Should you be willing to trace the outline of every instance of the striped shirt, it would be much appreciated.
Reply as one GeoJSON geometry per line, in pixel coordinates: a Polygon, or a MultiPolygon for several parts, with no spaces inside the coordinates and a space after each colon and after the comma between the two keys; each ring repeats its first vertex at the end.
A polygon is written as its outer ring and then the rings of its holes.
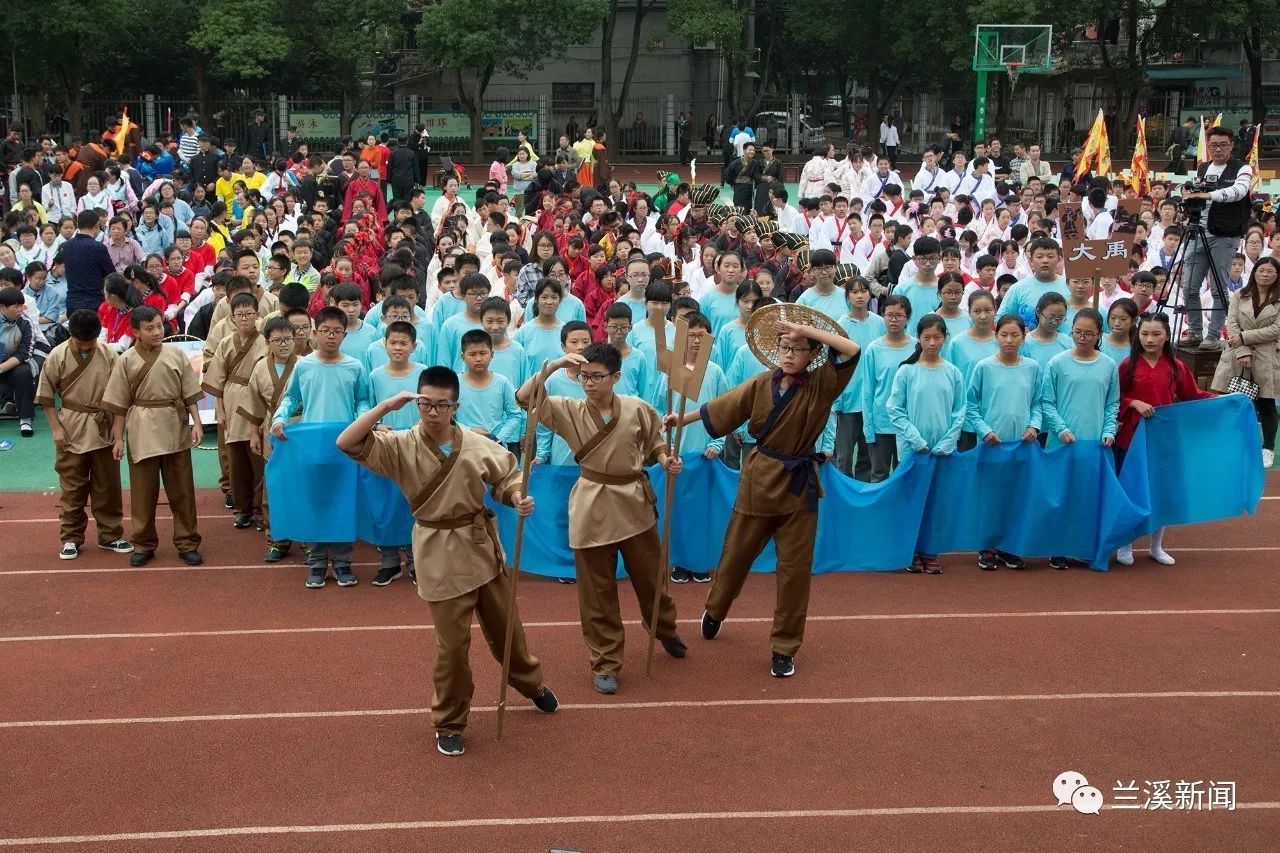
{"type": "Polygon", "coordinates": [[[198,133],[194,131],[187,133],[183,133],[180,137],[178,151],[179,157],[182,163],[187,164],[198,151],[198,133]]]}

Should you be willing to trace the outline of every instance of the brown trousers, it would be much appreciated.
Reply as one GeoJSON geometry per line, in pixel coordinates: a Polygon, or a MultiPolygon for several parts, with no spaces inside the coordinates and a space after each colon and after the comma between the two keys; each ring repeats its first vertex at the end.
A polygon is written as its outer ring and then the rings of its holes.
{"type": "Polygon", "coordinates": [[[256,456],[258,475],[258,486],[260,493],[261,517],[264,526],[266,538],[268,545],[287,549],[292,543],[288,540],[274,540],[271,534],[270,526],[269,497],[264,475],[266,460],[263,456],[256,456]]]}
{"type": "Polygon", "coordinates": [[[769,516],[746,515],[734,510],[725,537],[725,544],[706,604],[706,611],[713,619],[722,620],[726,618],[733,603],[740,593],[752,565],[771,537],[775,540],[777,559],[776,574],[777,594],[771,638],[773,652],[794,656],[802,645],[811,585],[813,552],[817,523],[817,512],[799,511],[789,515],[769,516]]]}
{"type": "MultiPolygon", "coordinates": [[[[574,550],[581,625],[594,675],[615,675],[622,669],[625,634],[620,610],[616,572],[619,552],[637,598],[646,630],[651,623],[655,584],[661,583],[660,542],[656,525],[628,539],[601,546],[574,550]]],[[[660,601],[656,634],[659,641],[676,636],[676,607],[665,590],[660,601]]]]}
{"type": "Polygon", "coordinates": [[[262,518],[263,497],[262,490],[264,461],[262,457],[250,451],[249,441],[228,442],[226,447],[229,464],[230,483],[234,506],[234,512],[238,515],[250,515],[255,521],[262,518]]]}
{"type": "Polygon", "coordinates": [[[232,493],[230,477],[231,462],[229,456],[227,444],[225,440],[225,427],[219,425],[216,434],[217,453],[219,464],[219,488],[225,496],[232,493]]]}
{"type": "Polygon", "coordinates": [[[137,552],[149,554],[154,552],[159,542],[155,521],[162,477],[167,500],[173,517],[173,544],[179,553],[196,550],[202,542],[197,527],[194,483],[190,449],[153,457],[129,464],[131,487],[132,542],[137,552]]]}
{"type": "Polygon", "coordinates": [[[113,458],[111,445],[83,454],[60,451],[56,453],[54,467],[59,476],[61,492],[60,505],[60,541],[83,546],[87,527],[86,503],[90,503],[97,528],[98,544],[105,545],[123,538],[121,476],[119,462],[113,458]]]}
{"type": "Polygon", "coordinates": [[[527,698],[535,696],[542,689],[542,673],[539,661],[529,653],[519,615],[514,605],[508,614],[507,607],[511,578],[509,571],[504,568],[503,572],[486,584],[463,595],[437,602],[430,602],[437,643],[432,718],[434,730],[444,734],[459,734],[465,729],[474,688],[469,658],[472,615],[476,616],[494,659],[502,662],[508,619],[515,621],[508,685],[527,698]]]}

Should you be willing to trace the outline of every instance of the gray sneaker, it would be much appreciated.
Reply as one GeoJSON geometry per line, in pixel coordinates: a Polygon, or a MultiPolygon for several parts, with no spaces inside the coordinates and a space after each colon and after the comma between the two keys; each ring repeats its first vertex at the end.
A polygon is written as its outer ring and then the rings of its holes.
{"type": "Polygon", "coordinates": [[[326,585],[327,573],[327,568],[323,566],[313,566],[310,570],[306,583],[306,588],[322,588],[326,585]]]}
{"type": "Polygon", "coordinates": [[[612,695],[617,693],[618,689],[618,684],[616,676],[612,675],[594,675],[594,685],[597,692],[606,695],[612,695]]]}
{"type": "Polygon", "coordinates": [[[437,741],[437,748],[440,753],[447,756],[456,756],[464,754],[465,750],[461,734],[453,734],[437,733],[436,737],[437,741]]]}
{"type": "Polygon", "coordinates": [[[1201,351],[1219,351],[1225,348],[1225,343],[1220,339],[1204,339],[1199,344],[1197,348],[1201,351]]]}
{"type": "Polygon", "coordinates": [[[334,566],[334,573],[339,587],[350,587],[356,585],[358,582],[357,576],[349,565],[347,566],[334,566]]]}

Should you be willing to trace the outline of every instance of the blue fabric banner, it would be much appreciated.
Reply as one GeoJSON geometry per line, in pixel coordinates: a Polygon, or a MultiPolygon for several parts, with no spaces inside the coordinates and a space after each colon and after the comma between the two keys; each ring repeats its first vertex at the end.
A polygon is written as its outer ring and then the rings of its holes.
{"type": "MultiPolygon", "coordinates": [[[[1069,556],[1104,571],[1114,549],[1160,526],[1200,523],[1255,512],[1263,489],[1259,433],[1251,402],[1238,394],[1162,407],[1139,427],[1119,477],[1110,450],[1092,442],[1041,449],[1037,443],[982,444],[965,454],[910,457],[882,484],[861,484],[825,465],[813,572],[901,570],[910,563],[913,552],[940,553],[996,548],[1027,556],[1069,556]]],[[[333,444],[342,424],[300,424],[288,428],[289,441],[276,443],[266,470],[273,536],[302,541],[364,541],[385,546],[409,543],[413,521],[399,488],[346,458],[333,444]]],[[[678,481],[672,525],[671,563],[697,572],[716,568],[736,493],[738,474],[717,461],[690,456],[678,481]]],[[[526,521],[522,569],[543,576],[573,576],[573,555],[568,546],[567,504],[577,468],[539,465],[533,470],[529,488],[538,510],[526,521]]],[[[514,555],[515,513],[495,505],[507,558],[514,555]]],[[[771,543],[752,569],[771,572],[775,558],[771,543]]],[[[656,468],[650,472],[657,495],[664,494],[664,473],[656,468]]]]}

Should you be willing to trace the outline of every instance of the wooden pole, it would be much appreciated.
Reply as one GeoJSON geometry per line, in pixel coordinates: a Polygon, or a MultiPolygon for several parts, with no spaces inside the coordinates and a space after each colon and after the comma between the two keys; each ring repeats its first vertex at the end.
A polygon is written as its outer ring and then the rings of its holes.
{"type": "MultiPolygon", "coordinates": [[[[646,678],[650,676],[654,650],[659,609],[662,597],[666,590],[669,574],[670,537],[672,520],[672,513],[677,475],[668,473],[665,478],[666,485],[664,495],[663,527],[660,543],[659,570],[660,576],[655,584],[654,598],[651,611],[644,674],[646,678]]],[[[678,419],[673,442],[668,444],[668,450],[676,459],[680,458],[680,450],[685,426],[678,421],[683,419],[686,411],[687,397],[680,395],[678,419]]]]}
{"type": "Polygon", "coordinates": [[[1093,307],[1095,310],[1099,309],[1100,303],[1100,278],[1101,280],[1100,270],[1095,270],[1095,274],[1093,277],[1093,307]]]}
{"type": "MultiPolygon", "coordinates": [[[[504,720],[515,620],[516,597],[522,556],[523,539],[526,517],[518,514],[509,590],[506,608],[506,627],[497,713],[496,736],[498,741],[502,741],[504,720]]],[[[527,412],[527,421],[521,446],[523,455],[521,463],[522,470],[520,491],[521,497],[527,497],[533,458],[536,450],[536,432],[537,424],[536,411],[538,399],[543,390],[540,385],[536,390],[527,412]]]]}

